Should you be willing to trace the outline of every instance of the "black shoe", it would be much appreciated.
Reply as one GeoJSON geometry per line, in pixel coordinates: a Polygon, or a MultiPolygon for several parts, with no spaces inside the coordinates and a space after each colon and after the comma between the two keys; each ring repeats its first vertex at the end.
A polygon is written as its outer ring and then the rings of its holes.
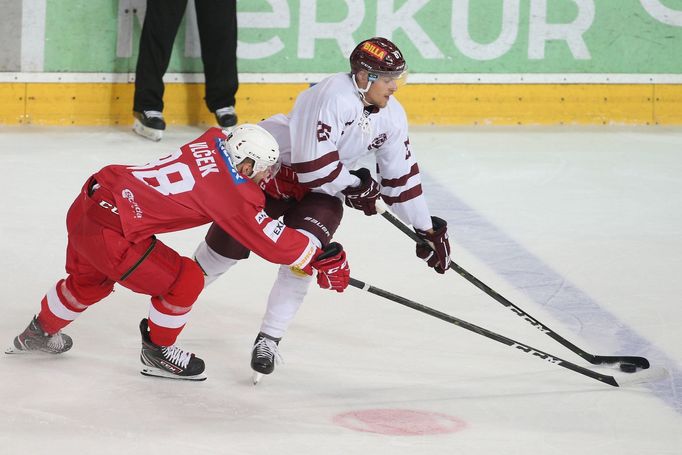
{"type": "Polygon", "coordinates": [[[36,351],[37,352],[43,352],[53,354],[59,354],[68,351],[73,345],[72,339],[67,335],[60,332],[51,335],[45,332],[38,321],[35,315],[31,322],[25,330],[14,339],[13,346],[4,351],[8,354],[36,351]]]}
{"type": "Polygon", "coordinates": [[[216,120],[219,125],[224,128],[234,127],[237,123],[237,117],[236,112],[234,106],[229,106],[215,110],[215,114],[216,120]]]}
{"type": "Polygon", "coordinates": [[[166,127],[162,112],[150,110],[146,110],[142,112],[134,111],[134,119],[133,131],[144,137],[158,142],[163,136],[163,132],[166,127]]]}
{"type": "Polygon", "coordinates": [[[253,380],[254,384],[258,383],[263,375],[271,374],[274,370],[275,364],[282,361],[278,348],[278,344],[281,339],[277,339],[261,332],[258,335],[254,343],[251,360],[251,367],[254,371],[253,380]]]}
{"type": "Polygon", "coordinates": [[[140,323],[140,330],[142,337],[142,348],[140,358],[141,362],[146,366],[141,370],[142,375],[161,377],[174,379],[195,380],[205,380],[206,376],[203,374],[205,367],[204,361],[196,356],[192,353],[186,352],[174,345],[170,346],[158,346],[151,341],[149,335],[148,321],[145,317],[140,323]]]}

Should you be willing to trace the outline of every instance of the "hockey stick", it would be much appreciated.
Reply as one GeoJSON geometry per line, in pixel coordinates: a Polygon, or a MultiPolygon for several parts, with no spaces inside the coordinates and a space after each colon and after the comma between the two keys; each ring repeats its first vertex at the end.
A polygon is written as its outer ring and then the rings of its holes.
{"type": "Polygon", "coordinates": [[[354,287],[424,313],[514,348],[522,352],[597,380],[606,384],[616,387],[620,387],[647,382],[653,379],[657,379],[666,373],[662,370],[653,369],[646,373],[616,380],[614,376],[606,375],[583,367],[514,340],[502,335],[447,314],[400,296],[373,286],[351,277],[349,284],[354,287]]]}
{"type": "MultiPolygon", "coordinates": [[[[449,268],[455,271],[461,276],[498,302],[509,309],[516,315],[523,319],[533,326],[552,338],[593,365],[610,364],[630,364],[643,369],[649,368],[650,364],[646,358],[637,356],[610,356],[594,355],[587,352],[580,348],[561,336],[501,295],[457,264],[452,260],[449,268]]],[[[417,243],[424,243],[424,240],[419,237],[414,231],[394,215],[388,211],[386,204],[381,200],[377,200],[376,207],[378,212],[387,220],[417,243]]]]}

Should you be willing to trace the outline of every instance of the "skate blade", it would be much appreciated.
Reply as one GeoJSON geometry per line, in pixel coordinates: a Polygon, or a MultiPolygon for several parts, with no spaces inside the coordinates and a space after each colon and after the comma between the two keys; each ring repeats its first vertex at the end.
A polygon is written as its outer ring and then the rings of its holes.
{"type": "Polygon", "coordinates": [[[169,379],[178,380],[198,381],[202,381],[208,379],[204,372],[197,375],[191,376],[180,376],[157,368],[149,367],[143,367],[140,373],[145,376],[165,378],[169,379]]]}
{"type": "Polygon", "coordinates": [[[25,355],[43,355],[52,356],[62,354],[68,351],[58,352],[40,350],[24,349],[19,349],[13,346],[11,346],[5,350],[5,354],[16,355],[14,354],[25,355]]]}
{"type": "Polygon", "coordinates": [[[139,120],[135,119],[134,121],[133,130],[136,133],[141,136],[154,141],[157,142],[161,140],[163,136],[163,130],[158,130],[146,127],[139,120]]]}
{"type": "Polygon", "coordinates": [[[263,375],[262,373],[256,372],[254,370],[252,377],[252,379],[253,385],[257,385],[260,381],[262,379],[263,375]]]}
{"type": "Polygon", "coordinates": [[[16,354],[25,354],[31,352],[26,350],[18,349],[14,346],[10,346],[3,352],[6,354],[11,354],[9,355],[16,354]]]}

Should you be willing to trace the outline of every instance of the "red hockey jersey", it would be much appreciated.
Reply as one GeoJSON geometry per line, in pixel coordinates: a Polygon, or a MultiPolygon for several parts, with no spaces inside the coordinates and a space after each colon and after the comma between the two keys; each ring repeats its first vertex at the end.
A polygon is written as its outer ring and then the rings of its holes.
{"type": "Polygon", "coordinates": [[[220,128],[211,128],[195,140],[183,146],[173,154],[144,165],[108,165],[95,174],[97,182],[112,193],[117,207],[125,237],[133,243],[155,234],[170,232],[191,228],[214,221],[246,247],[270,262],[304,268],[311,260],[318,250],[306,236],[269,217],[264,211],[265,197],[257,184],[237,171],[221,142],[227,137],[220,128]]]}

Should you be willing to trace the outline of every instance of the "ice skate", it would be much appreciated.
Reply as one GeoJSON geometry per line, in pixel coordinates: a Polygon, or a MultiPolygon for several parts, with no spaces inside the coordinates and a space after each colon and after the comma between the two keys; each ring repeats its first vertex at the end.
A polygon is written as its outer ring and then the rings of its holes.
{"type": "Polygon", "coordinates": [[[150,339],[147,319],[143,319],[140,323],[140,330],[142,337],[142,347],[140,359],[144,366],[140,373],[144,375],[150,376],[184,380],[201,381],[206,379],[204,372],[205,366],[204,361],[193,354],[185,351],[175,345],[169,346],[159,346],[153,343],[150,339]]]}
{"type": "Polygon", "coordinates": [[[230,106],[222,108],[215,110],[215,115],[217,123],[223,128],[229,129],[233,127],[237,124],[237,117],[236,112],[234,106],[230,106]]]}
{"type": "Polygon", "coordinates": [[[163,132],[166,127],[162,112],[156,111],[150,110],[152,111],[134,112],[134,119],[133,131],[139,135],[154,141],[160,141],[163,136],[163,132]]]}
{"type": "Polygon", "coordinates": [[[282,362],[282,358],[279,353],[278,346],[280,339],[275,339],[261,332],[255,340],[252,352],[251,367],[254,371],[252,379],[254,385],[258,384],[264,375],[271,374],[274,370],[276,364],[282,362]]]}
{"type": "Polygon", "coordinates": [[[73,345],[72,339],[67,335],[60,332],[51,335],[45,332],[38,321],[37,316],[34,317],[28,326],[20,335],[16,336],[11,347],[4,352],[7,354],[12,354],[32,352],[41,352],[53,354],[59,354],[68,351],[73,345]]]}

